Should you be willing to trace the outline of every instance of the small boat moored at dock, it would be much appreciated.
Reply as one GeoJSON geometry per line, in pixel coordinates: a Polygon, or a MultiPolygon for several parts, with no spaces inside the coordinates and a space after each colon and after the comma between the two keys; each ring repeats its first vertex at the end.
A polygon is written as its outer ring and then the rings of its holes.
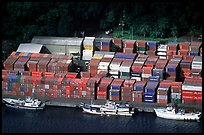
{"type": "Polygon", "coordinates": [[[167,107],[165,108],[154,108],[154,110],[157,116],[158,117],[168,119],[179,120],[194,121],[192,120],[196,121],[199,121],[201,117],[201,112],[185,112],[185,110],[175,108],[171,106],[167,105],[167,107]]]}
{"type": "Polygon", "coordinates": [[[115,102],[111,101],[108,100],[105,104],[106,105],[95,105],[91,103],[92,104],[85,104],[82,106],[83,112],[89,113],[91,114],[106,115],[108,116],[112,115],[121,116],[133,116],[134,112],[134,109],[127,104],[116,104],[115,102]]]}
{"type": "Polygon", "coordinates": [[[45,107],[45,103],[44,103],[41,101],[35,98],[29,96],[24,100],[9,98],[3,98],[3,101],[7,107],[16,109],[20,109],[35,110],[43,110],[45,107]]]}

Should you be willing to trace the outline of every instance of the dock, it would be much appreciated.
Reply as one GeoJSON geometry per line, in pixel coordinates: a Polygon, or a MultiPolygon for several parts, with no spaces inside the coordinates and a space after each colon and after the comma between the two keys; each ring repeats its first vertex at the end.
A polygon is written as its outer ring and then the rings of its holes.
{"type": "MultiPolygon", "coordinates": [[[[46,104],[46,106],[61,107],[70,107],[79,108],[82,102],[83,103],[87,103],[87,104],[91,103],[91,100],[89,99],[81,99],[63,98],[56,98],[42,97],[37,98],[46,104]]],[[[151,103],[141,102],[143,103],[132,102],[128,102],[130,106],[136,109],[136,111],[141,112],[154,112],[154,108],[163,107],[167,106],[166,105],[166,104],[151,103]]],[[[189,111],[202,111],[202,105],[194,105],[182,104],[178,104],[178,107],[189,111]]],[[[2,95],[2,98],[14,98],[18,99],[18,98],[22,99],[26,98],[24,96],[6,95],[2,95]]],[[[92,100],[92,103],[95,104],[105,104],[106,100],[102,100],[97,99],[99,100],[92,100]]],[[[128,103],[125,101],[114,101],[117,103],[128,103]]]]}

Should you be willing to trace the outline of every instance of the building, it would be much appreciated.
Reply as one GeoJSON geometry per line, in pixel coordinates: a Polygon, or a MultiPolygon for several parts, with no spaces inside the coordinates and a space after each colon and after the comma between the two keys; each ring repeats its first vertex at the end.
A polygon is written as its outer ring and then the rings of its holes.
{"type": "Polygon", "coordinates": [[[31,42],[31,43],[42,44],[48,52],[49,53],[53,54],[57,54],[72,55],[74,59],[75,58],[81,59],[82,55],[82,48],[83,38],[73,37],[57,37],[39,36],[34,36],[31,42]]]}

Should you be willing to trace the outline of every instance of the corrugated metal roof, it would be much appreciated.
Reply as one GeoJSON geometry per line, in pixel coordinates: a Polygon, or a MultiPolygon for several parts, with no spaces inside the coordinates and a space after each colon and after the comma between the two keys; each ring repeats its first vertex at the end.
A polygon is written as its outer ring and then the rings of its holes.
{"type": "Polygon", "coordinates": [[[82,44],[83,38],[73,37],[75,38],[65,37],[55,37],[39,36],[34,36],[31,42],[32,43],[36,43],[46,45],[44,44],[49,45],[67,45],[69,46],[76,45],[80,46],[82,44]]]}
{"type": "Polygon", "coordinates": [[[40,53],[41,50],[43,45],[42,44],[28,43],[21,43],[18,48],[16,52],[25,52],[36,53],[40,53]]]}

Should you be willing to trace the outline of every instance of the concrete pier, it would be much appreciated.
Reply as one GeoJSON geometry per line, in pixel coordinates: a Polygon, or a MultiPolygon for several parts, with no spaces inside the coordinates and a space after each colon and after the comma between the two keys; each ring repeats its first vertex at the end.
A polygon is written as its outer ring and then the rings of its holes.
{"type": "MultiPolygon", "coordinates": [[[[91,103],[91,100],[89,99],[77,99],[59,98],[55,98],[43,97],[39,97],[37,98],[46,104],[46,106],[67,107],[80,107],[81,103],[91,103]]],[[[132,102],[128,102],[130,106],[134,108],[139,112],[154,112],[154,108],[163,107],[167,106],[165,104],[151,103],[146,103],[144,102],[140,103],[132,102]]],[[[178,104],[178,107],[189,111],[202,111],[202,105],[194,105],[178,104]]],[[[17,98],[24,99],[26,98],[24,96],[6,95],[2,95],[3,98],[7,97],[10,98],[14,98],[19,99],[17,98]]],[[[92,100],[92,103],[95,104],[105,104],[106,100],[92,100]]],[[[117,103],[126,103],[126,101],[114,101],[117,103]]]]}

